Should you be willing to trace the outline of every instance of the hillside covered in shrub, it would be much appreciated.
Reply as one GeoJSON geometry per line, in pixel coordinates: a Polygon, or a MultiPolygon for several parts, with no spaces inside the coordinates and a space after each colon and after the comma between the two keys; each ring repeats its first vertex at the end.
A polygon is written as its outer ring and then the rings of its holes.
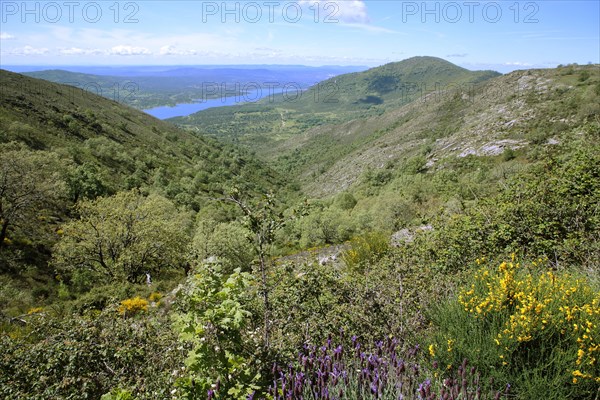
{"type": "MultiPolygon", "coordinates": [[[[249,150],[173,126],[116,103],[75,89],[2,71],[3,97],[0,109],[0,329],[0,397],[38,399],[507,399],[598,399],[600,395],[600,127],[598,66],[569,67],[486,78],[485,83],[503,89],[516,81],[529,82],[518,99],[508,96],[473,105],[451,97],[431,106],[384,97],[393,106],[365,119],[330,125],[330,141],[304,142],[285,157],[261,159],[249,150]],[[334,139],[350,125],[364,123],[365,132],[386,118],[396,124],[374,136],[353,135],[347,152],[335,153],[344,143],[334,139]],[[408,148],[389,163],[365,161],[358,173],[350,163],[369,155],[404,137],[408,148]],[[335,182],[333,172],[344,163],[356,178],[350,185],[332,185],[317,193],[318,183],[335,182]],[[312,179],[301,170],[326,153],[341,156],[312,179]],[[520,143],[491,152],[479,151],[483,141],[513,139],[520,134],[520,143]],[[496,121],[501,106],[509,114],[534,116],[505,126],[496,121]],[[545,76],[554,83],[541,95],[536,84],[545,76]],[[440,123],[417,132],[414,119],[440,123]],[[476,114],[488,122],[469,126],[476,114]],[[517,111],[518,104],[524,104],[531,113],[517,111]]],[[[362,77],[377,87],[372,71],[362,77]]]]}

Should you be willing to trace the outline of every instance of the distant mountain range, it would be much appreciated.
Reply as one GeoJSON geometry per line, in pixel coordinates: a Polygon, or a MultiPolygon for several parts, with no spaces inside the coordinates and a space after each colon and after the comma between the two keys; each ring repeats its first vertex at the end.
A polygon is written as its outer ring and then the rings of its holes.
{"type": "Polygon", "coordinates": [[[164,66],[71,66],[67,65],[45,66],[3,66],[4,69],[14,72],[26,74],[30,72],[40,72],[50,70],[58,70],[95,75],[101,75],[131,77],[138,76],[177,76],[181,70],[200,74],[204,71],[235,70],[241,71],[264,70],[276,71],[280,72],[285,71],[304,71],[308,73],[329,73],[338,74],[363,71],[369,68],[365,66],[343,66],[331,65],[316,67],[297,65],[247,64],[249,65],[192,65],[178,66],[174,65],[164,66]]]}
{"type": "Polygon", "coordinates": [[[38,70],[31,66],[28,71],[23,71],[23,67],[15,67],[16,71],[28,76],[78,87],[139,109],[147,109],[159,106],[171,106],[182,103],[191,103],[200,99],[234,95],[255,87],[282,87],[286,85],[304,89],[316,83],[338,75],[363,70],[367,67],[346,67],[336,66],[316,67],[294,66],[211,66],[149,67],[66,67],[38,70]]]}

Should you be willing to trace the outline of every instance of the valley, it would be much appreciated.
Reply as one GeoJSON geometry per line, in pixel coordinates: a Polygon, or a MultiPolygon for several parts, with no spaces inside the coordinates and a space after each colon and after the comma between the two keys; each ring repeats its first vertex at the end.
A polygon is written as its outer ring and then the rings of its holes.
{"type": "MultiPolygon", "coordinates": [[[[324,79],[340,74],[364,69],[366,67],[319,67],[267,65],[263,66],[241,66],[209,66],[119,67],[75,67],[66,66],[62,69],[47,70],[40,67],[13,67],[14,71],[31,70],[23,73],[29,76],[69,85],[141,110],[162,107],[174,107],[185,104],[192,104],[205,101],[219,100],[224,101],[229,98],[244,98],[243,101],[257,101],[259,96],[249,96],[247,92],[260,92],[260,97],[271,96],[276,93],[281,93],[288,87],[296,91],[304,89],[324,79]]],[[[164,111],[156,117],[163,118],[164,111]]]]}
{"type": "Polygon", "coordinates": [[[433,398],[424,391],[447,398],[594,399],[598,397],[598,348],[595,332],[599,326],[600,68],[598,64],[497,72],[467,70],[437,57],[415,57],[362,71],[344,72],[311,85],[307,80],[297,96],[277,95],[246,104],[217,107],[162,121],[139,110],[153,105],[182,102],[206,93],[183,89],[191,80],[157,79],[144,100],[119,101],[55,81],[93,79],[107,88],[124,77],[60,71],[20,74],[1,70],[0,115],[0,300],[1,322],[0,394],[6,398],[191,399],[272,399],[329,398],[312,390],[362,390],[364,382],[380,382],[381,389],[369,389],[380,398],[433,398]],[[330,363],[346,373],[347,380],[317,380],[330,363]],[[285,395],[273,386],[291,382],[304,394],[285,395]],[[309,378],[298,381],[297,368],[309,378]],[[356,375],[356,366],[372,372],[356,375]]]}

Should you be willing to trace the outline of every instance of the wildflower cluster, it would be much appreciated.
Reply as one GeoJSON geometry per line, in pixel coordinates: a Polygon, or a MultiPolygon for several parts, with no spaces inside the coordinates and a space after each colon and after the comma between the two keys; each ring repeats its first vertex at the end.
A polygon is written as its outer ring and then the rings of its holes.
{"type": "Polygon", "coordinates": [[[558,273],[551,271],[535,272],[536,268],[544,260],[539,260],[529,268],[522,267],[514,262],[503,263],[495,270],[484,266],[477,273],[471,286],[461,292],[458,298],[459,303],[468,314],[481,321],[501,321],[500,329],[496,334],[494,341],[501,351],[499,355],[503,365],[507,365],[516,354],[526,348],[529,352],[539,350],[538,356],[542,355],[542,346],[551,343],[571,355],[572,384],[576,384],[583,380],[590,380],[600,384],[600,369],[598,365],[600,354],[600,336],[598,332],[600,321],[600,293],[596,291],[583,279],[578,279],[568,273],[558,273]]]}
{"type": "MultiPolygon", "coordinates": [[[[600,356],[600,336],[599,332],[600,318],[600,294],[597,293],[591,304],[575,305],[562,307],[561,310],[566,314],[565,319],[569,322],[573,322],[572,327],[574,334],[576,334],[578,347],[576,363],[577,367],[573,372],[573,383],[578,383],[580,379],[590,379],[600,384],[600,367],[597,360],[600,356]]],[[[561,331],[565,331],[570,328],[568,326],[561,331]]]]}
{"type": "Polygon", "coordinates": [[[148,310],[148,301],[137,296],[135,298],[127,299],[122,301],[120,307],[119,305],[118,311],[121,315],[128,316],[134,315],[140,312],[144,311],[144,312],[148,310]]]}
{"type": "Polygon", "coordinates": [[[162,299],[163,295],[159,292],[154,292],[150,294],[148,298],[150,302],[155,303],[157,303],[162,299]]]}
{"type": "Polygon", "coordinates": [[[430,371],[418,363],[421,356],[418,345],[401,354],[398,350],[398,341],[394,338],[376,342],[371,351],[365,351],[356,337],[352,337],[351,345],[347,348],[342,345],[334,346],[330,338],[324,346],[304,346],[304,351],[299,354],[297,364],[285,367],[274,365],[272,372],[275,380],[269,390],[273,400],[320,399],[327,400],[357,398],[364,399],[460,399],[499,399],[503,393],[498,392],[485,397],[479,384],[479,377],[474,368],[468,368],[466,359],[458,370],[458,375],[444,379],[437,379],[437,374],[430,371]]]}

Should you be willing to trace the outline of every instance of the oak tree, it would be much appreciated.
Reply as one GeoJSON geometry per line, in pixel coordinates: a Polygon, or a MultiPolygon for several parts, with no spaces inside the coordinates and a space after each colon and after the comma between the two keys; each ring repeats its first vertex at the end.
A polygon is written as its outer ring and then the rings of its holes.
{"type": "Polygon", "coordinates": [[[152,194],[146,197],[136,190],[120,192],[113,196],[81,201],[76,207],[80,217],[63,226],[63,239],[54,247],[53,261],[58,270],[71,271],[79,269],[90,272],[98,279],[105,282],[123,281],[138,282],[144,279],[146,273],[156,273],[165,268],[184,266],[190,235],[190,217],[185,213],[179,212],[172,202],[160,195],[152,194]]]}

